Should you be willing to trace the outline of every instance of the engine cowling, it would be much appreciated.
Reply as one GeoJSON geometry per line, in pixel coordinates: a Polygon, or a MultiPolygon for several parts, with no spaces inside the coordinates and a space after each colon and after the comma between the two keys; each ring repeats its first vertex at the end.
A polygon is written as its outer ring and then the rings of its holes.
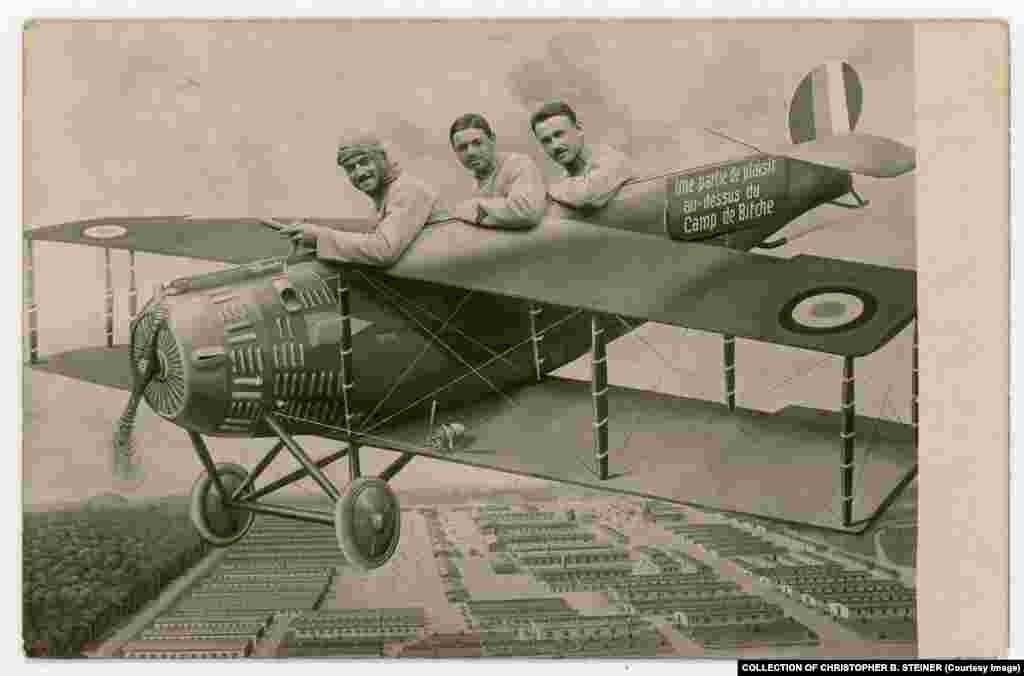
{"type": "Polygon", "coordinates": [[[181,426],[204,434],[228,436],[270,436],[272,432],[263,421],[263,415],[274,410],[294,433],[301,433],[315,423],[332,424],[343,418],[340,343],[343,323],[339,311],[339,272],[317,261],[292,263],[276,260],[255,263],[206,275],[180,279],[163,285],[132,324],[131,357],[134,373],[143,374],[153,331],[158,331],[155,349],[159,368],[144,393],[147,403],[161,416],[181,426]]]}

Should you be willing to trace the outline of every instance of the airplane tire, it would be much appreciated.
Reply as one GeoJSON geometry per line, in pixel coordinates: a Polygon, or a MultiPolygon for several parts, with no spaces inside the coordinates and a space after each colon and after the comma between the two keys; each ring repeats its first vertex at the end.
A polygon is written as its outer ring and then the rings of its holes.
{"type": "MultiPolygon", "coordinates": [[[[226,547],[240,540],[251,529],[255,516],[253,512],[241,509],[225,507],[209,473],[204,471],[195,482],[192,490],[190,502],[190,517],[193,525],[203,540],[212,545],[219,547],[226,547]]],[[[245,481],[248,472],[242,467],[233,463],[221,463],[216,465],[222,484],[227,492],[231,493],[245,481]]]]}
{"type": "Polygon", "coordinates": [[[349,563],[363,570],[372,570],[385,564],[396,551],[400,539],[401,521],[400,506],[396,495],[387,482],[377,477],[363,477],[350,483],[335,507],[335,528],[339,545],[349,563]]]}

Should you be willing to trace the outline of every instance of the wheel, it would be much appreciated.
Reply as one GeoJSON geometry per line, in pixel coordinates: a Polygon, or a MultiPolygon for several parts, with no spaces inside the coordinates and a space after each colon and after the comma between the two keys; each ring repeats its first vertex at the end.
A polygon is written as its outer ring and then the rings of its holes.
{"type": "Polygon", "coordinates": [[[370,570],[385,564],[396,551],[400,536],[401,516],[397,497],[386,481],[376,477],[363,477],[350,483],[335,508],[335,528],[340,548],[349,562],[364,570],[370,570]]]}
{"type": "MultiPolygon", "coordinates": [[[[203,540],[215,546],[224,547],[235,543],[247,533],[253,524],[255,515],[250,511],[242,509],[225,507],[210,474],[204,471],[193,485],[190,503],[190,517],[195,528],[203,540]]],[[[233,463],[219,463],[216,467],[223,486],[230,495],[246,480],[247,472],[243,467],[233,463]]]]}

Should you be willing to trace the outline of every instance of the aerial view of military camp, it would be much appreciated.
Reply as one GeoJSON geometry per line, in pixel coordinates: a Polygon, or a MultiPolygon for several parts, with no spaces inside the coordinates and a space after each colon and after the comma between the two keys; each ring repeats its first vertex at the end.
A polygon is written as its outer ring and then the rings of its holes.
{"type": "Polygon", "coordinates": [[[180,513],[181,534],[153,527],[174,520],[174,506],[166,502],[147,505],[98,501],[85,510],[29,514],[26,544],[30,553],[88,547],[75,563],[33,556],[26,570],[26,647],[30,654],[113,658],[278,657],[457,657],[480,656],[585,657],[825,656],[911,656],[915,654],[914,511],[913,490],[867,538],[809,532],[763,521],[713,514],[680,505],[619,496],[583,495],[528,501],[505,495],[408,507],[402,511],[403,547],[388,565],[366,574],[344,561],[331,530],[317,525],[304,527],[273,517],[259,519],[244,542],[227,549],[204,548],[180,513]],[[119,589],[97,604],[88,592],[110,575],[160,565],[153,550],[123,548],[111,565],[78,575],[74,569],[114,555],[109,549],[122,541],[172,541],[178,551],[166,550],[164,584],[119,589]],[[116,538],[89,538],[90,529],[116,520],[123,524],[116,538]],[[59,569],[81,581],[62,589],[59,569]],[[48,602],[54,594],[62,600],[63,612],[48,602]]]}

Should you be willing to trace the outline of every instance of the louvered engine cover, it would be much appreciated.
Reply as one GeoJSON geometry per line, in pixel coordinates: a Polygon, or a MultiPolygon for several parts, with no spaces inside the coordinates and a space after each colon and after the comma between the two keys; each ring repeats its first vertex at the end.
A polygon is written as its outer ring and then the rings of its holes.
{"type": "Polygon", "coordinates": [[[154,411],[181,426],[206,434],[229,436],[268,436],[272,433],[263,421],[264,414],[273,410],[294,433],[315,432],[315,423],[333,424],[344,418],[340,345],[342,325],[338,302],[339,276],[337,270],[316,261],[287,264],[270,260],[197,277],[179,279],[164,285],[132,324],[131,356],[133,369],[138,376],[144,371],[154,330],[159,331],[156,340],[157,373],[145,391],[145,398],[154,411]]]}

